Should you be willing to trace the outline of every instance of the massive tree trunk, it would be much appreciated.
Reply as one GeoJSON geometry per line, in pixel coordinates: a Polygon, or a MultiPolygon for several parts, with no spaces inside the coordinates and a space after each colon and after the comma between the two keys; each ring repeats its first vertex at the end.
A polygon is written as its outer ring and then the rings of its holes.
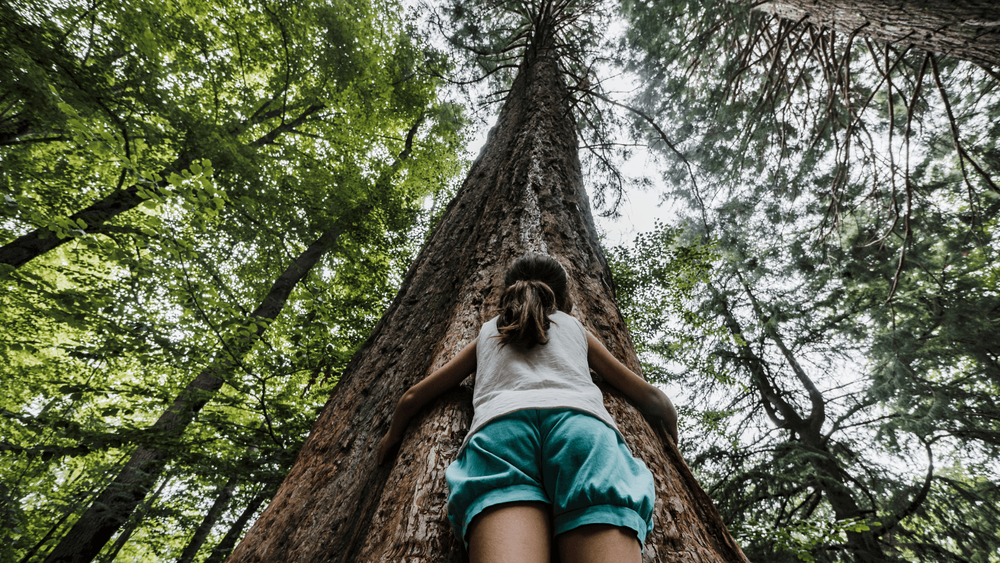
{"type": "MultiPolygon", "coordinates": [[[[447,523],[445,469],[454,458],[472,417],[469,383],[436,401],[412,420],[397,457],[379,468],[375,462],[376,447],[389,422],[395,404],[407,388],[444,363],[475,338],[482,323],[495,314],[506,264],[526,251],[545,252],[558,258],[568,270],[575,315],[634,371],[639,367],[626,327],[614,303],[612,279],[597,238],[580,170],[574,118],[546,28],[536,22],[535,34],[497,124],[463,186],[408,273],[396,299],[345,372],[278,493],[233,554],[229,562],[463,561],[468,556],[447,523]]],[[[646,542],[647,561],[746,561],[717,512],[661,428],[653,428],[615,392],[605,388],[605,403],[636,453],[655,475],[657,494],[654,528],[646,542]]]]}
{"type": "Polygon", "coordinates": [[[994,0],[772,0],[756,8],[792,21],[802,20],[823,27],[830,27],[844,33],[857,33],[885,43],[893,43],[902,46],[913,45],[921,50],[945,54],[988,67],[1000,67],[1000,5],[994,0]]]}

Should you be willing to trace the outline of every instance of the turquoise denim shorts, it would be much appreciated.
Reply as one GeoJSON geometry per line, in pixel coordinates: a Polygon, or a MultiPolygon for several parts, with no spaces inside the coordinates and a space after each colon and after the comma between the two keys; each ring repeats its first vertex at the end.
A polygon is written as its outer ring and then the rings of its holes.
{"type": "Polygon", "coordinates": [[[555,535],[589,524],[609,524],[634,530],[641,545],[652,525],[655,491],[652,475],[642,462],[633,458],[617,432],[595,417],[570,409],[532,409],[514,412],[495,419],[474,434],[458,458],[447,468],[446,477],[449,489],[448,516],[458,535],[468,546],[466,533],[472,520],[486,508],[509,502],[539,501],[551,505],[555,535]]]}

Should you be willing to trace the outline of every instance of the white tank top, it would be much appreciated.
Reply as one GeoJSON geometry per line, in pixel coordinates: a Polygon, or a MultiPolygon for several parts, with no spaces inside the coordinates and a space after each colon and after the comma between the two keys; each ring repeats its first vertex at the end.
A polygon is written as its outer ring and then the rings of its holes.
{"type": "Polygon", "coordinates": [[[477,344],[477,366],[473,400],[474,415],[469,431],[459,451],[465,447],[472,435],[493,419],[518,410],[532,409],[570,408],[592,415],[621,434],[604,405],[601,391],[591,378],[587,356],[588,350],[587,333],[580,320],[560,311],[549,316],[551,323],[547,333],[549,343],[526,350],[512,344],[501,347],[498,337],[497,318],[485,322],[479,334],[477,344]]]}

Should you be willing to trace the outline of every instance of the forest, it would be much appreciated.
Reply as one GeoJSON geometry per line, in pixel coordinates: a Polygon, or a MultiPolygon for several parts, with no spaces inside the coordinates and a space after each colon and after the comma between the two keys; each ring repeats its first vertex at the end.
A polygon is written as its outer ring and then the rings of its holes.
{"type": "Polygon", "coordinates": [[[645,548],[645,561],[862,562],[891,561],[1000,563],[1000,76],[1000,7],[987,0],[498,0],[415,2],[388,0],[65,0],[0,1],[0,563],[83,561],[467,561],[443,517],[443,473],[471,413],[468,382],[420,415],[391,467],[375,467],[373,449],[401,392],[452,356],[494,312],[498,271],[526,250],[554,254],[577,281],[574,313],[626,364],[670,393],[681,415],[678,445],[612,392],[608,407],[658,478],[657,531],[645,548]],[[639,196],[657,201],[655,226],[618,245],[609,233],[639,196]],[[496,120],[479,153],[469,149],[496,120]]]}

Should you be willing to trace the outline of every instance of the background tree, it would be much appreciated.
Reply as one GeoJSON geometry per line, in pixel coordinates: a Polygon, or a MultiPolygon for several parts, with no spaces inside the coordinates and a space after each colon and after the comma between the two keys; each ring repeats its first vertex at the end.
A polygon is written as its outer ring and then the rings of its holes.
{"type": "Polygon", "coordinates": [[[938,53],[975,63],[995,77],[1000,64],[1000,26],[996,23],[1000,17],[1000,9],[994,3],[981,0],[962,0],[955,2],[928,0],[912,0],[900,2],[843,0],[783,0],[758,3],[754,8],[789,21],[806,21],[816,28],[831,28],[841,33],[871,38],[878,42],[905,46],[910,45],[922,51],[938,53]]]}

